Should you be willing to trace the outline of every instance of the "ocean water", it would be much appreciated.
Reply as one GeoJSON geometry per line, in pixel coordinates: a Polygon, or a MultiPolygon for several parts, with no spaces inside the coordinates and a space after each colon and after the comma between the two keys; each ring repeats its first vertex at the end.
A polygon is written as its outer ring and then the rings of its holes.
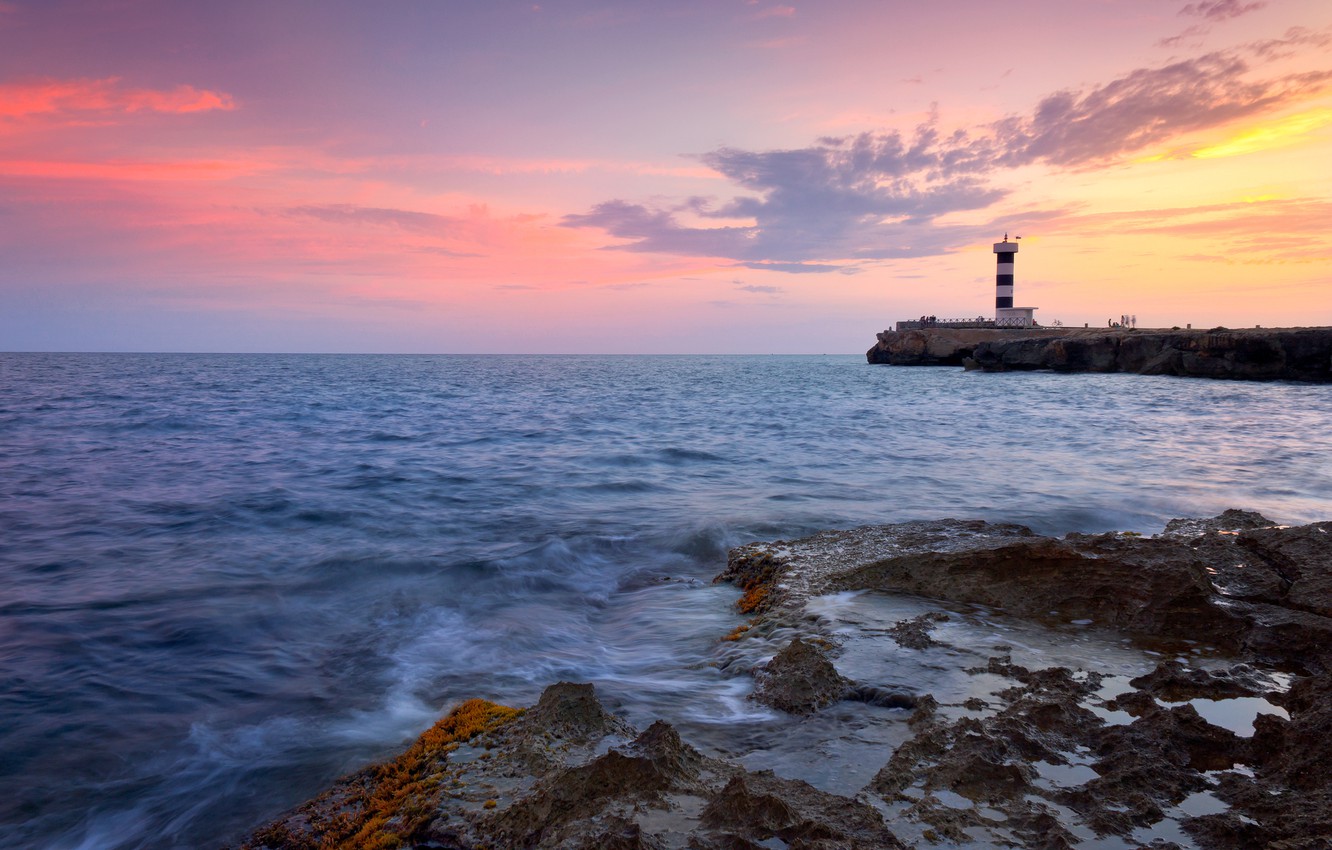
{"type": "Polygon", "coordinates": [[[839,527],[922,518],[963,517],[1024,522],[1038,531],[1158,530],[1166,520],[1245,506],[1288,524],[1332,518],[1332,389],[1116,375],[994,374],[868,366],[861,357],[559,357],[0,354],[0,830],[9,846],[48,848],[210,847],[221,845],[316,792],[341,773],[401,748],[453,702],[476,695],[525,705],[556,680],[594,681],[609,703],[638,723],[665,716],[708,746],[707,730],[774,721],[746,699],[749,678],[717,663],[718,637],[736,624],[733,589],[709,585],[731,545],[839,527]]]}

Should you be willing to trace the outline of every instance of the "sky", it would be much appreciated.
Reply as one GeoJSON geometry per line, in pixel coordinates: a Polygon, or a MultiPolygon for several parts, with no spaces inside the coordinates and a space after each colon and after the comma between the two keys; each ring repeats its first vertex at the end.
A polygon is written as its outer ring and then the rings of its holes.
{"type": "Polygon", "coordinates": [[[957,0],[674,0],[667,2],[452,0],[0,0],[0,351],[109,351],[525,353],[856,353],[899,319],[993,315],[994,242],[1021,235],[1014,303],[1037,308],[1038,322],[1097,327],[1128,313],[1143,327],[1332,326],[1332,5],[1322,0],[1035,0],[1002,4],[957,0]]]}

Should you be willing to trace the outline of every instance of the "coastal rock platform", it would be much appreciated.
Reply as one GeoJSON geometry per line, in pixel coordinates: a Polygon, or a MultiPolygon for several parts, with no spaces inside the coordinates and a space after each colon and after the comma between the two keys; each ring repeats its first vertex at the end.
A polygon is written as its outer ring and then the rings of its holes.
{"type": "MultiPolygon", "coordinates": [[[[1284,528],[1253,512],[1232,510],[1211,519],[1176,519],[1151,538],[1130,532],[1043,537],[1019,525],[959,520],[922,521],[831,532],[734,548],[717,582],[734,584],[743,625],[718,641],[718,668],[755,679],[751,699],[794,719],[804,734],[851,716],[860,724],[848,751],[872,768],[840,793],[779,770],[756,770],[735,753],[698,749],[661,720],[640,731],[605,708],[590,684],[555,683],[526,711],[475,699],[459,705],[395,760],[368,767],[252,834],[244,848],[623,848],[850,850],[907,847],[1309,848],[1332,844],[1332,521],[1284,528]],[[895,727],[892,745],[873,744],[859,733],[872,722],[895,727]],[[726,665],[745,646],[762,647],[767,663],[726,665]]],[[[805,763],[830,757],[807,751],[805,763]]]]}
{"type": "Polygon", "coordinates": [[[954,365],[986,371],[1047,370],[1066,372],[1113,372],[1245,380],[1332,381],[1332,328],[1170,330],[1034,328],[1022,329],[972,329],[940,327],[880,333],[866,357],[870,364],[907,365],[954,365]]]}

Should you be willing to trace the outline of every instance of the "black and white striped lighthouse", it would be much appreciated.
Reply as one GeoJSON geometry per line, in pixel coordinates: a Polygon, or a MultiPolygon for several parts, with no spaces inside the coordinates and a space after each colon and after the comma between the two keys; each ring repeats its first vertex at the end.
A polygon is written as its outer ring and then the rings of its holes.
{"type": "Polygon", "coordinates": [[[997,259],[996,274],[996,294],[995,323],[996,327],[1017,328],[1031,327],[1036,325],[1034,315],[1036,307],[1014,307],[1014,273],[1015,255],[1019,249],[1019,245],[1016,241],[1010,242],[1006,233],[1002,242],[993,244],[993,249],[997,259]]]}
{"type": "Polygon", "coordinates": [[[1015,255],[1019,249],[1018,243],[1009,241],[1006,233],[1004,239],[1001,243],[994,243],[993,248],[997,258],[996,275],[996,321],[1007,316],[1003,311],[1013,308],[1014,274],[1014,267],[1015,255]]]}

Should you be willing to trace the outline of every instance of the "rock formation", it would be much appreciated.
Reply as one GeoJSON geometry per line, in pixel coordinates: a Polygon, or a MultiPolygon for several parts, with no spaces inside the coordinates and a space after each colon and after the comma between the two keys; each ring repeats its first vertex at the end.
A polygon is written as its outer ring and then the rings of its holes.
{"type": "Polygon", "coordinates": [[[1070,534],[1061,539],[1042,537],[1019,525],[953,520],[923,521],[821,533],[798,541],[752,544],[733,550],[719,581],[750,584],[749,593],[763,595],[767,617],[796,618],[810,596],[846,590],[876,590],[994,606],[1010,614],[1037,619],[1082,620],[1141,637],[1203,640],[1274,663],[1299,665],[1321,673],[1332,654],[1332,521],[1287,529],[1251,512],[1229,511],[1211,520],[1173,520],[1162,534],[1149,538],[1130,533],[1070,534]],[[762,562],[765,584],[754,585],[753,563],[762,562]]]}
{"type": "MultiPolygon", "coordinates": [[[[755,561],[763,562],[765,611],[748,634],[800,621],[810,598],[838,590],[870,590],[989,605],[1027,618],[1106,625],[1169,652],[1202,641],[1234,653],[1235,663],[1224,669],[1187,668],[1170,656],[1114,699],[1098,694],[1103,678],[1095,671],[1027,670],[1001,654],[972,672],[1013,678],[1019,684],[966,708],[982,716],[945,716],[931,695],[920,695],[910,722],[913,735],[893,752],[869,788],[900,812],[890,829],[911,822],[923,827],[926,841],[972,842],[979,831],[1002,845],[1063,848],[1078,846],[1091,834],[1129,841],[1124,846],[1179,847],[1174,842],[1140,837],[1171,814],[1204,850],[1332,845],[1332,699],[1332,522],[1283,528],[1253,512],[1230,511],[1210,520],[1173,520],[1153,539],[1127,533],[1040,538],[1021,526],[950,520],[869,527],[737,548],[720,580],[753,583],[755,561]],[[1204,720],[1190,701],[1221,701],[1263,697],[1290,715],[1258,714],[1250,738],[1204,720]],[[1083,782],[1051,783],[1041,772],[1061,768],[1085,770],[1083,782]],[[1201,795],[1226,810],[1191,815],[1184,807],[1201,795]],[[1076,812],[1080,837],[1064,812],[1076,812]],[[1288,690],[1280,683],[1291,673],[1297,674],[1288,690]],[[1116,712],[1127,720],[1106,722],[1116,712]]],[[[903,648],[930,647],[934,616],[901,621],[888,635],[903,648]]]]}
{"type": "Polygon", "coordinates": [[[757,671],[753,697],[756,701],[793,714],[811,714],[828,705],[843,699],[853,684],[838,673],[833,665],[814,643],[796,638],[767,664],[757,671]]]}
{"type": "Polygon", "coordinates": [[[1332,328],[1171,330],[1030,329],[1012,330],[930,328],[917,330],[882,332],[866,356],[869,363],[896,365],[959,365],[986,371],[1049,370],[1065,372],[1114,372],[1246,380],[1332,381],[1332,328]]]}
{"type": "Polygon", "coordinates": [[[890,850],[902,847],[872,806],[763,771],[754,772],[702,754],[686,744],[669,724],[658,721],[640,734],[603,710],[590,685],[562,683],[547,688],[536,707],[525,713],[484,704],[485,721],[475,722],[477,707],[467,702],[440,722],[451,731],[438,745],[422,745],[432,730],[410,749],[421,757],[372,766],[339,782],[334,788],[253,834],[243,846],[246,850],[315,850],[416,847],[454,848],[558,848],[562,850],[656,850],[687,846],[696,850],[750,850],[770,846],[826,850],[890,850]]]}
{"type": "Polygon", "coordinates": [[[939,365],[962,366],[980,343],[997,340],[1068,336],[1069,332],[1062,329],[995,330],[991,329],[958,329],[937,327],[923,329],[900,331],[883,331],[877,335],[878,343],[867,352],[867,361],[872,364],[899,365],[939,365]]]}
{"type": "Polygon", "coordinates": [[[879,711],[904,731],[873,757],[882,766],[855,796],[844,796],[696,750],[664,721],[639,732],[601,706],[591,685],[558,683],[526,712],[475,699],[460,705],[396,759],[366,768],[250,836],[246,850],[408,847],[579,850],[759,850],[864,850],[937,844],[1071,848],[1102,837],[1115,846],[1169,849],[1191,840],[1204,850],[1332,846],[1332,642],[1332,521],[1287,529],[1251,512],[1229,511],[1209,520],[1173,520],[1154,538],[1126,532],[1045,538],[1017,525],[947,520],[876,526],[738,547],[718,580],[740,588],[737,607],[751,618],[733,641],[769,640],[776,654],[753,669],[755,700],[817,725],[839,701],[856,701],[859,712],[879,711]],[[987,694],[946,705],[930,693],[898,693],[839,673],[839,633],[824,633],[809,603],[844,590],[905,594],[953,603],[958,613],[929,612],[865,632],[889,653],[934,653],[931,663],[951,657],[959,675],[990,683],[987,694]],[[1135,678],[1056,666],[1037,668],[1013,663],[1012,646],[985,643],[986,656],[948,647],[948,629],[975,604],[1032,621],[1102,627],[1153,649],[1157,668],[1135,678]],[[1246,700],[1267,706],[1246,735],[1215,724],[1199,712],[1208,704],[1246,700]]]}

